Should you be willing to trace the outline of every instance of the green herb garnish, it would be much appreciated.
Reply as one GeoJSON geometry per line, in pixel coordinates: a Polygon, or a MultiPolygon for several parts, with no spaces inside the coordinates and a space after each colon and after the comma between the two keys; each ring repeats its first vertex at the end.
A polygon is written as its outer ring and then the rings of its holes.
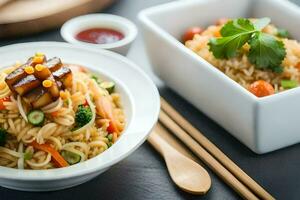
{"type": "Polygon", "coordinates": [[[278,67],[273,67],[273,72],[278,73],[279,74],[283,72],[283,67],[281,66],[276,66],[278,67]]]}
{"type": "Polygon", "coordinates": [[[288,38],[289,36],[289,32],[285,29],[277,29],[277,36],[283,38],[288,38]]]}
{"type": "Polygon", "coordinates": [[[249,61],[253,64],[255,64],[257,68],[264,69],[269,68],[274,71],[274,68],[279,67],[286,54],[286,50],[285,50],[283,42],[280,41],[275,39],[274,36],[267,34],[259,32],[259,33],[255,34],[253,38],[249,41],[250,46],[250,51],[248,55],[249,61]]]}
{"type": "Polygon", "coordinates": [[[270,69],[275,72],[283,71],[280,66],[286,54],[283,42],[278,40],[272,35],[263,33],[261,30],[270,23],[270,18],[263,18],[258,20],[254,23],[248,19],[240,18],[238,19],[232,20],[226,23],[220,31],[222,36],[221,38],[211,38],[208,44],[210,46],[210,50],[216,58],[221,59],[226,59],[234,57],[237,55],[239,50],[247,43],[250,45],[250,51],[248,55],[249,61],[253,64],[260,69],[270,69]]]}

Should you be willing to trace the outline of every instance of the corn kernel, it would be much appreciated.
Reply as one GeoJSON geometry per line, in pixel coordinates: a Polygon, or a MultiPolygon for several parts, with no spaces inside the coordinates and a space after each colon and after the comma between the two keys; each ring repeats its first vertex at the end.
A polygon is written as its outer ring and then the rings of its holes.
{"type": "Polygon", "coordinates": [[[36,52],[35,56],[39,57],[43,57],[45,54],[40,52],[36,52]]]}
{"type": "Polygon", "coordinates": [[[31,66],[26,66],[25,68],[25,72],[28,74],[33,74],[34,72],[34,68],[31,66]]]}
{"type": "Polygon", "coordinates": [[[43,63],[44,59],[44,56],[36,56],[33,58],[33,62],[36,63],[43,63]]]}
{"type": "Polygon", "coordinates": [[[40,71],[41,71],[46,67],[44,65],[38,64],[35,66],[35,70],[40,71]]]}
{"type": "Polygon", "coordinates": [[[54,83],[50,80],[44,80],[42,83],[45,88],[48,88],[52,86],[53,84],[54,83]]]}

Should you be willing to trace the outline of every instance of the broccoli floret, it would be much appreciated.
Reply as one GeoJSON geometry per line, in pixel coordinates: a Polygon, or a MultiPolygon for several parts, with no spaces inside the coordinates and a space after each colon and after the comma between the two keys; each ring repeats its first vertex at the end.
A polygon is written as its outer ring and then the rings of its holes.
{"type": "Polygon", "coordinates": [[[75,116],[76,127],[78,128],[82,127],[87,124],[87,123],[91,121],[92,117],[92,112],[89,106],[79,105],[75,116]]]}
{"type": "Polygon", "coordinates": [[[0,146],[4,146],[6,142],[7,135],[7,131],[5,129],[1,128],[0,129],[0,146]]]}

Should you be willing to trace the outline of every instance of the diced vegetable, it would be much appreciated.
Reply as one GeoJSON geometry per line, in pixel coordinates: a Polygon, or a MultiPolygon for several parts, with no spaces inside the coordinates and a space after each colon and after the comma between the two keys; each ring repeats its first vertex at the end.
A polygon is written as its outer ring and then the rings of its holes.
{"type": "Polygon", "coordinates": [[[62,157],[71,165],[73,165],[79,162],[80,162],[81,158],[81,156],[73,152],[64,150],[61,153],[62,157]]]}
{"type": "Polygon", "coordinates": [[[199,34],[201,34],[203,32],[203,28],[199,27],[192,27],[188,29],[187,30],[182,37],[182,42],[184,43],[189,40],[192,40],[194,36],[194,35],[199,34]]]}
{"type": "Polygon", "coordinates": [[[258,97],[262,97],[271,95],[275,93],[273,86],[267,82],[263,80],[258,80],[251,84],[248,90],[256,96],[258,97]]]}
{"type": "Polygon", "coordinates": [[[25,153],[24,154],[24,160],[28,160],[32,159],[33,154],[31,152],[27,152],[25,153]]]}
{"type": "Polygon", "coordinates": [[[222,18],[218,19],[215,23],[216,26],[217,24],[217,26],[226,24],[230,19],[226,18],[222,18]]]}
{"type": "Polygon", "coordinates": [[[93,79],[99,84],[101,84],[101,82],[100,78],[96,75],[93,74],[91,77],[93,79]]]}
{"type": "Polygon", "coordinates": [[[32,110],[32,112],[31,110],[27,116],[29,123],[30,123],[35,126],[40,126],[44,123],[45,117],[44,113],[40,110],[32,110]]]}
{"type": "Polygon", "coordinates": [[[288,38],[289,36],[289,32],[285,29],[277,29],[277,36],[283,38],[288,38]]]}
{"type": "Polygon", "coordinates": [[[54,116],[54,118],[58,116],[59,115],[59,111],[55,111],[55,112],[50,113],[53,118],[54,116]]]}
{"type": "Polygon", "coordinates": [[[113,137],[112,133],[111,135],[110,133],[107,137],[110,142],[112,141],[113,137]]]}
{"type": "Polygon", "coordinates": [[[69,166],[69,165],[64,158],[60,155],[58,151],[57,151],[48,144],[39,144],[35,141],[30,144],[30,145],[34,147],[36,149],[50,153],[53,159],[53,160],[57,166],[58,167],[65,167],[69,166]]]}
{"type": "Polygon", "coordinates": [[[4,102],[6,102],[10,101],[10,97],[4,97],[6,98],[1,98],[0,101],[0,110],[5,110],[6,109],[4,105],[4,102]]]}
{"type": "Polygon", "coordinates": [[[100,86],[101,87],[107,90],[109,93],[110,94],[114,92],[115,84],[114,82],[105,81],[101,83],[100,86]]]}
{"type": "Polygon", "coordinates": [[[86,107],[86,106],[90,106],[89,105],[87,101],[86,99],[82,105],[86,107]]]}
{"type": "Polygon", "coordinates": [[[0,129],[0,146],[4,146],[6,142],[7,136],[7,131],[5,129],[1,128],[0,129]]]}
{"type": "Polygon", "coordinates": [[[92,112],[89,106],[79,105],[75,116],[76,127],[78,128],[82,127],[91,121],[92,117],[92,112]]]}
{"type": "Polygon", "coordinates": [[[299,85],[298,82],[299,81],[293,80],[281,80],[281,86],[285,89],[289,89],[297,87],[299,85]]]}
{"type": "Polygon", "coordinates": [[[109,125],[107,128],[107,132],[109,133],[113,133],[115,130],[113,125],[111,121],[110,120],[109,125]]]}

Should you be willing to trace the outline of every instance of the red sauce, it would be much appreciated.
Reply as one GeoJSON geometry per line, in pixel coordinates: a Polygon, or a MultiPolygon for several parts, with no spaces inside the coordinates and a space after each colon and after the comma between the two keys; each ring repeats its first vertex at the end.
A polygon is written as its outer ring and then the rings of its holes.
{"type": "Polygon", "coordinates": [[[124,35],[120,32],[112,29],[102,28],[91,28],[78,33],[76,36],[76,38],[77,40],[89,43],[100,44],[104,44],[113,43],[122,40],[124,37],[124,35]]]}

